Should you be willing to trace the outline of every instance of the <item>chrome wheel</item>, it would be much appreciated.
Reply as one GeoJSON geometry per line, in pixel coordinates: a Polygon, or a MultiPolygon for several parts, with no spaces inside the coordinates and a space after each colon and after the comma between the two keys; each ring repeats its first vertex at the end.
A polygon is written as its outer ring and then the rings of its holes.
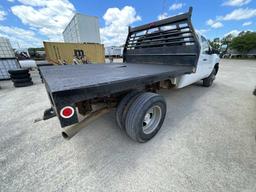
{"type": "Polygon", "coordinates": [[[143,127],[142,129],[145,134],[149,134],[153,132],[157,127],[160,121],[162,116],[162,112],[160,107],[156,105],[152,107],[147,111],[147,112],[144,117],[143,123],[143,127]]]}

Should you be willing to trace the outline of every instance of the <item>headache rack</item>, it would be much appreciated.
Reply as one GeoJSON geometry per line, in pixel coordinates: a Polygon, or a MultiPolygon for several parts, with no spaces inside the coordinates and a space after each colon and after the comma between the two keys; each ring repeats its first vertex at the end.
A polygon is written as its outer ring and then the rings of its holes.
{"type": "Polygon", "coordinates": [[[131,28],[130,26],[129,29],[128,36],[125,44],[124,53],[124,62],[141,63],[158,64],[181,65],[191,65],[191,63],[196,67],[200,51],[200,47],[197,36],[191,22],[192,8],[190,6],[189,12],[162,20],[151,23],[137,27],[131,28]]]}

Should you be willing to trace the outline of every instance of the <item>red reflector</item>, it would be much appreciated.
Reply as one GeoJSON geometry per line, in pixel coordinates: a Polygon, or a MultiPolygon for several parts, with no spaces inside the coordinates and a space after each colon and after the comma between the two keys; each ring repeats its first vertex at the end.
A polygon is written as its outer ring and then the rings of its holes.
{"type": "Polygon", "coordinates": [[[66,107],[65,107],[61,110],[60,115],[64,118],[68,118],[72,117],[74,113],[74,109],[72,107],[68,106],[66,107]]]}

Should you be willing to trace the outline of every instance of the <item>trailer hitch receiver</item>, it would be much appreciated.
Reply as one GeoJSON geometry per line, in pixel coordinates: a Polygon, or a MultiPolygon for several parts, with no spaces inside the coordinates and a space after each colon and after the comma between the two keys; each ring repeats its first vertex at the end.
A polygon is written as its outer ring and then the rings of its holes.
{"type": "Polygon", "coordinates": [[[56,114],[52,107],[48,109],[47,109],[44,111],[43,120],[47,120],[56,116],[56,114]]]}

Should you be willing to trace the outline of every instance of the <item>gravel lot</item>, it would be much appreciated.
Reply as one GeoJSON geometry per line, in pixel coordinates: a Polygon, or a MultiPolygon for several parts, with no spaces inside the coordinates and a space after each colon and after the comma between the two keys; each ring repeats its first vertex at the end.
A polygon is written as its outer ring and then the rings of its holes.
{"type": "Polygon", "coordinates": [[[222,60],[219,73],[212,88],[203,88],[200,83],[178,90],[165,90],[160,92],[166,99],[168,107],[167,115],[162,128],[155,138],[144,144],[135,143],[119,130],[115,123],[114,112],[105,115],[83,130],[69,141],[64,140],[61,136],[61,130],[57,118],[33,123],[34,119],[41,117],[44,110],[50,106],[44,86],[40,81],[37,74],[33,73],[34,86],[23,88],[13,88],[11,81],[1,81],[0,100],[0,191],[6,192],[23,191],[149,191],[203,191],[223,192],[230,191],[256,191],[256,96],[251,95],[256,83],[256,61],[234,60],[222,60]]]}

